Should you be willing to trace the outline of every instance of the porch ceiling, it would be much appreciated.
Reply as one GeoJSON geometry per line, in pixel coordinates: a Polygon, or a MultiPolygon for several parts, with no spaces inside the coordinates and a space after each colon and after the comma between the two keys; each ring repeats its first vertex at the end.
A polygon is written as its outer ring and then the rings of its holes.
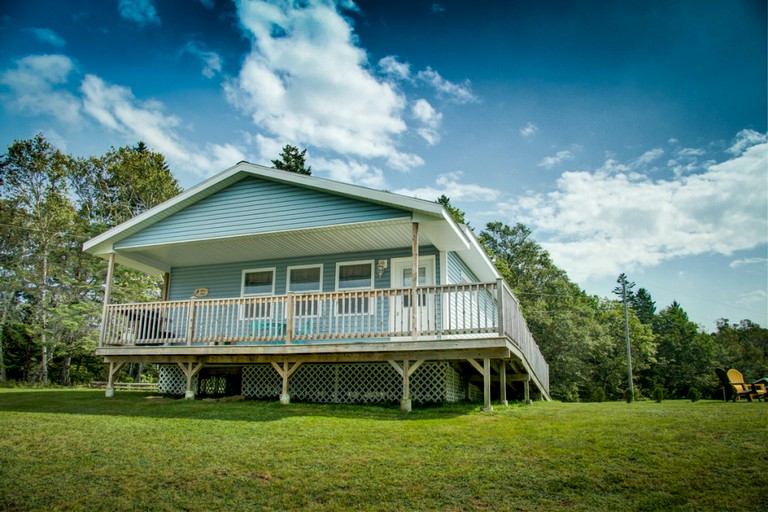
{"type": "MultiPolygon", "coordinates": [[[[152,273],[167,271],[172,267],[182,267],[295,257],[299,257],[346,252],[358,252],[411,246],[412,235],[410,218],[366,223],[222,238],[125,248],[116,250],[118,263],[152,273]]],[[[433,222],[425,222],[420,229],[419,245],[433,244],[441,250],[458,250],[466,248],[460,240],[448,240],[433,222]]]]}

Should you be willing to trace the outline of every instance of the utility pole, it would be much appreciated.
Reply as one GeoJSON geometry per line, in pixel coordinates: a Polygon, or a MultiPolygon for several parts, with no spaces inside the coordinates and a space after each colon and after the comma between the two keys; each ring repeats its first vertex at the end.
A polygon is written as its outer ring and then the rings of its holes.
{"type": "Polygon", "coordinates": [[[626,287],[627,283],[625,277],[622,281],[622,297],[624,309],[625,328],[626,348],[627,352],[628,374],[629,394],[628,401],[634,400],[634,391],[632,373],[632,365],[628,317],[628,310],[626,294],[626,287]]]}

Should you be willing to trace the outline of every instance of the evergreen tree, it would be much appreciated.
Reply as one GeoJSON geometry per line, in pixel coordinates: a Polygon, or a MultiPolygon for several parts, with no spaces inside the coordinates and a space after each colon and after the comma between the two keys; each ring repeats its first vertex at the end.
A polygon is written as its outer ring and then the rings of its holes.
{"type": "MultiPolygon", "coordinates": [[[[15,141],[0,159],[0,347],[0,378],[36,380],[45,383],[54,379],[65,384],[69,382],[72,361],[97,363],[93,355],[102,301],[102,288],[106,271],[106,263],[81,251],[84,241],[179,193],[180,189],[162,156],[149,150],[144,144],[111,150],[102,157],[76,160],[53,147],[41,134],[29,140],[15,141]]],[[[116,272],[115,300],[136,301],[159,297],[159,282],[151,277],[118,265],[116,272]]]]}
{"type": "Polygon", "coordinates": [[[639,320],[646,325],[652,325],[656,314],[656,306],[649,292],[644,288],[640,288],[632,297],[632,299],[629,304],[635,312],[639,320]]]}
{"type": "Polygon", "coordinates": [[[450,198],[443,194],[435,201],[440,204],[446,208],[457,223],[462,224],[468,225],[465,219],[465,212],[451,204],[450,198]]]}
{"type": "Polygon", "coordinates": [[[671,305],[660,311],[654,320],[653,327],[657,344],[657,363],[647,371],[644,378],[649,386],[663,386],[667,391],[666,395],[682,398],[686,397],[690,387],[695,387],[700,390],[712,390],[716,385],[716,377],[714,373],[717,353],[715,344],[712,337],[702,332],[696,324],[690,320],[686,312],[678,302],[674,301],[671,305]]]}
{"type": "Polygon", "coordinates": [[[276,169],[283,170],[305,175],[311,175],[311,166],[307,167],[306,166],[305,158],[307,150],[300,151],[297,147],[290,145],[285,145],[283,148],[279,159],[272,160],[272,163],[276,169]]]}

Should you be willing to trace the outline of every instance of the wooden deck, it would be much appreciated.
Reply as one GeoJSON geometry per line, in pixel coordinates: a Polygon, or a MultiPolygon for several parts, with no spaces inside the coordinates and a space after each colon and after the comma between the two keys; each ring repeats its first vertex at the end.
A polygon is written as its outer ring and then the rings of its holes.
{"type": "Polygon", "coordinates": [[[192,371],[193,365],[230,363],[239,364],[266,362],[282,365],[316,362],[466,360],[483,373],[489,373],[478,361],[496,360],[509,363],[517,375],[526,374],[543,396],[549,397],[549,378],[548,367],[527,327],[516,298],[502,281],[492,283],[419,287],[415,289],[393,289],[272,296],[124,304],[111,304],[106,307],[97,354],[113,368],[126,362],[177,363],[192,371]]]}

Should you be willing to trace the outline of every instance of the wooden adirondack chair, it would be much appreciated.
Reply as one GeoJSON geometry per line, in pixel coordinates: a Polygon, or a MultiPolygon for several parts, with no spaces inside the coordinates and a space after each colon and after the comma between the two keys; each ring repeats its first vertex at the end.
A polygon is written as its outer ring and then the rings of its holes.
{"type": "Polygon", "coordinates": [[[742,373],[735,369],[730,369],[727,373],[728,379],[735,394],[734,401],[739,397],[746,396],[751,403],[753,397],[757,397],[759,399],[766,400],[766,388],[764,384],[747,383],[744,378],[742,373]]]}

